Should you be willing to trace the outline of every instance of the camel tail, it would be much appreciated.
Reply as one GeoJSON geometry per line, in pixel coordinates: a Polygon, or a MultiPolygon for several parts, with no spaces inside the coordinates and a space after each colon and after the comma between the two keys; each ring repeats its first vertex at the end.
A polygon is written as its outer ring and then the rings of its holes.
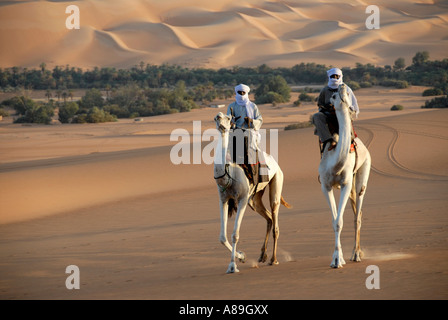
{"type": "Polygon", "coordinates": [[[292,208],[292,205],[291,205],[284,200],[283,196],[281,196],[281,204],[285,206],[285,207],[289,209],[292,208]]]}
{"type": "Polygon", "coordinates": [[[228,218],[231,218],[237,210],[237,206],[235,200],[233,199],[229,199],[228,204],[228,218]]]}

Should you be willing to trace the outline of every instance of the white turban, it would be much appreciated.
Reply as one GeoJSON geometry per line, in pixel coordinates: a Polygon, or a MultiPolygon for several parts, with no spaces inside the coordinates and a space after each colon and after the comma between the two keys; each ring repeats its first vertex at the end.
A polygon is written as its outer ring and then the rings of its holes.
{"type": "Polygon", "coordinates": [[[342,79],[343,78],[342,71],[338,68],[333,68],[327,71],[327,75],[329,79],[328,84],[329,87],[333,89],[337,89],[342,82],[343,82],[342,79]],[[339,75],[339,79],[330,78],[333,74],[339,75]]]}
{"type": "Polygon", "coordinates": [[[242,84],[240,84],[235,87],[236,99],[237,104],[241,106],[245,106],[246,108],[246,113],[249,118],[253,119],[254,117],[254,108],[250,102],[248,93],[250,92],[250,87],[246,85],[242,84]],[[237,91],[242,91],[246,93],[244,95],[240,95],[237,91]]]}
{"type": "MultiPolygon", "coordinates": [[[[342,72],[339,68],[333,68],[329,70],[328,69],[327,74],[329,79],[328,86],[333,89],[338,89],[339,85],[343,83],[342,78],[343,77],[342,72]],[[330,76],[335,74],[339,75],[339,79],[330,78],[330,76]]],[[[357,101],[357,100],[351,89],[347,85],[347,94],[349,95],[350,101],[350,108],[355,112],[356,116],[357,117],[358,117],[359,111],[359,107],[357,101]]]]}
{"type": "Polygon", "coordinates": [[[235,93],[238,93],[238,91],[244,91],[245,93],[249,93],[250,91],[250,87],[246,85],[242,84],[240,84],[235,87],[235,93]]]}

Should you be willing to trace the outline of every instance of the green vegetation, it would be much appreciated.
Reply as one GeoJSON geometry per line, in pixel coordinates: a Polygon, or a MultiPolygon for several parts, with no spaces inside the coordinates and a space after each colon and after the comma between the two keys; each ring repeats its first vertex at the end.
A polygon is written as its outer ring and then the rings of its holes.
{"type": "MultiPolygon", "coordinates": [[[[244,83],[256,88],[262,84],[270,81],[273,77],[280,76],[290,85],[307,84],[321,84],[326,82],[328,66],[312,63],[301,63],[289,68],[271,68],[266,65],[251,68],[239,67],[215,69],[197,68],[183,68],[179,66],[163,64],[159,66],[141,63],[129,69],[119,69],[108,67],[99,68],[95,67],[92,71],[68,66],[57,66],[49,71],[44,63],[37,69],[32,69],[16,67],[8,68],[0,68],[0,88],[4,91],[10,91],[17,87],[39,90],[60,90],[59,97],[66,91],[66,98],[70,97],[70,89],[85,89],[96,88],[109,91],[115,90],[124,86],[134,84],[141,88],[150,88],[154,89],[173,88],[181,80],[190,88],[198,86],[212,86],[216,88],[225,88],[232,87],[240,83],[244,83]]],[[[381,85],[398,86],[405,86],[404,80],[411,85],[421,85],[439,87],[446,93],[448,78],[448,58],[441,61],[430,61],[428,52],[424,51],[416,53],[412,60],[412,64],[407,66],[404,58],[398,58],[392,66],[387,65],[383,67],[366,64],[357,63],[355,68],[342,68],[345,82],[355,81],[367,85],[381,85]]],[[[265,94],[270,91],[263,90],[265,94]]]]}
{"type": "Polygon", "coordinates": [[[78,103],[74,102],[69,102],[59,107],[59,121],[62,123],[71,123],[74,117],[77,113],[79,109],[78,103]]]}
{"type": "Polygon", "coordinates": [[[306,92],[302,92],[299,96],[298,99],[300,100],[298,101],[309,102],[313,101],[313,97],[311,96],[307,93],[306,92]]]}
{"type": "Polygon", "coordinates": [[[393,105],[390,110],[393,111],[397,111],[402,110],[405,108],[401,105],[393,105]]]}
{"type": "Polygon", "coordinates": [[[314,125],[310,122],[312,121],[302,121],[304,122],[300,122],[293,124],[288,125],[283,129],[286,130],[290,130],[306,128],[313,126],[314,125]]]}
{"type": "Polygon", "coordinates": [[[4,117],[8,117],[9,116],[9,112],[7,112],[7,111],[0,107],[0,116],[4,117]]]}
{"type": "Polygon", "coordinates": [[[442,97],[437,97],[431,100],[425,102],[425,105],[420,108],[448,108],[448,96],[444,96],[442,97]]]}
{"type": "Polygon", "coordinates": [[[392,86],[398,89],[403,89],[409,87],[409,83],[405,80],[386,79],[386,80],[381,81],[379,84],[382,86],[384,86],[388,87],[392,86]]]}
{"type": "Polygon", "coordinates": [[[34,123],[47,124],[51,123],[52,117],[54,116],[54,112],[55,106],[51,103],[44,103],[36,102],[31,99],[24,96],[17,96],[10,99],[6,100],[2,102],[1,107],[8,107],[12,108],[16,111],[19,116],[15,121],[15,123],[34,123]]]}
{"type": "Polygon", "coordinates": [[[72,119],[72,123],[96,123],[109,122],[116,121],[116,116],[112,115],[108,112],[95,106],[91,109],[86,112],[88,113],[82,113],[77,115],[72,119]]]}
{"type": "Polygon", "coordinates": [[[439,88],[432,88],[423,91],[422,96],[432,96],[443,95],[443,90],[439,88]]]}
{"type": "Polygon", "coordinates": [[[281,75],[267,77],[259,86],[255,92],[255,103],[259,104],[266,103],[277,103],[288,102],[291,96],[290,95],[291,90],[286,81],[281,75]]]}
{"type": "MultiPolygon", "coordinates": [[[[26,121],[48,123],[55,109],[59,107],[59,120],[64,123],[113,121],[117,118],[149,116],[178,112],[187,112],[197,107],[197,103],[229,98],[233,96],[233,87],[239,83],[245,83],[253,89],[256,103],[278,103],[290,101],[290,85],[322,84],[326,83],[328,66],[312,63],[301,63],[289,68],[271,68],[266,65],[250,68],[243,67],[223,68],[217,70],[202,68],[183,68],[179,66],[163,64],[159,66],[142,63],[128,69],[119,69],[107,67],[88,70],[68,66],[57,66],[50,70],[44,62],[36,69],[15,67],[9,68],[0,68],[0,89],[4,92],[19,92],[23,89],[36,90],[45,90],[46,102],[31,102],[23,96],[16,99],[22,99],[21,105],[18,100],[2,103],[0,107],[14,105],[20,117],[17,121],[26,121]],[[73,101],[73,89],[88,89],[80,101],[73,101]]],[[[353,90],[378,85],[405,88],[411,85],[421,85],[434,87],[429,91],[425,91],[424,95],[448,95],[448,58],[441,61],[430,61],[428,51],[416,52],[411,65],[407,66],[404,58],[397,58],[392,66],[379,66],[357,63],[354,68],[342,68],[344,80],[353,90]]],[[[296,105],[309,99],[307,93],[302,93],[296,105]]],[[[4,109],[0,108],[0,114],[9,114],[4,109]]],[[[439,101],[429,105],[441,105],[439,101]]]]}

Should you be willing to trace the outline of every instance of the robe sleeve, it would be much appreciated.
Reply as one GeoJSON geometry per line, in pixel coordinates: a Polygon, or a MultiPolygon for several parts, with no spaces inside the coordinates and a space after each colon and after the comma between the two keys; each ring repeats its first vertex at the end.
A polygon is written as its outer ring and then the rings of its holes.
{"type": "Polygon", "coordinates": [[[357,119],[359,112],[359,108],[356,97],[353,92],[351,88],[347,86],[348,90],[347,90],[349,95],[351,99],[351,108],[355,113],[357,119]]]}
{"type": "Polygon", "coordinates": [[[325,108],[325,88],[323,88],[320,93],[319,95],[317,104],[319,108],[325,108]]]}
{"type": "Polygon", "coordinates": [[[232,110],[234,103],[233,103],[229,104],[229,105],[227,109],[227,115],[232,116],[232,110]]]}
{"type": "Polygon", "coordinates": [[[253,125],[254,129],[258,131],[261,127],[263,122],[263,119],[259,110],[256,104],[254,104],[254,114],[253,125]]]}

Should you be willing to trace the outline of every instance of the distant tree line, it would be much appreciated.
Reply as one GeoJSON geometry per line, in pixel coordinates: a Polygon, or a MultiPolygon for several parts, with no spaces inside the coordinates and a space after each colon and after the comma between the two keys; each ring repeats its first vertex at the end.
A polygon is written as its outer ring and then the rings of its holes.
{"type": "MultiPolygon", "coordinates": [[[[55,66],[51,71],[43,62],[38,69],[32,69],[15,67],[0,69],[0,89],[6,92],[20,88],[40,90],[46,90],[47,103],[34,101],[24,96],[16,97],[0,103],[0,115],[5,113],[2,107],[14,108],[19,116],[15,122],[26,122],[49,123],[57,107],[59,119],[62,123],[78,123],[114,121],[118,118],[149,116],[178,112],[186,112],[198,107],[197,102],[219,99],[227,99],[234,94],[232,87],[240,83],[249,84],[254,90],[256,103],[281,103],[290,101],[290,85],[307,84],[322,84],[326,82],[328,66],[312,63],[302,63],[289,68],[271,68],[264,64],[255,68],[241,67],[216,69],[195,68],[191,69],[178,66],[165,64],[158,66],[142,63],[129,69],[119,69],[107,67],[84,71],[80,68],[55,66]],[[73,101],[73,89],[88,89],[80,101],[73,101]],[[105,99],[100,90],[107,92],[105,99]]],[[[411,65],[407,66],[404,58],[397,58],[393,66],[378,67],[373,65],[357,63],[354,68],[342,68],[345,82],[354,90],[375,85],[390,86],[397,88],[405,88],[409,85],[417,85],[432,86],[423,95],[446,95],[448,91],[448,58],[441,61],[430,61],[428,52],[416,52],[411,65]]],[[[312,99],[307,93],[302,93],[295,104],[312,99]]],[[[440,105],[440,100],[427,106],[440,105]]]]}
{"type": "MultiPolygon", "coordinates": [[[[274,76],[281,76],[289,85],[312,84],[320,84],[325,82],[328,66],[314,63],[301,63],[289,68],[284,67],[272,68],[264,64],[257,67],[239,67],[215,69],[199,68],[186,68],[176,65],[153,65],[142,62],[140,64],[128,69],[118,69],[111,67],[95,68],[91,70],[85,70],[67,65],[63,66],[56,66],[52,69],[47,69],[46,63],[42,63],[38,69],[31,69],[18,67],[6,68],[0,68],[0,87],[3,91],[19,87],[38,90],[50,90],[87,89],[94,88],[106,90],[134,84],[142,88],[167,88],[174,87],[181,79],[189,87],[211,84],[216,87],[232,87],[238,84],[243,83],[257,87],[268,78],[274,76]]],[[[441,61],[430,61],[428,51],[416,52],[411,64],[407,66],[404,58],[398,58],[393,65],[379,66],[358,63],[352,68],[342,68],[344,75],[344,81],[354,81],[365,86],[374,85],[403,86],[404,81],[412,85],[421,85],[438,87],[447,95],[448,65],[448,58],[441,61]]]]}

